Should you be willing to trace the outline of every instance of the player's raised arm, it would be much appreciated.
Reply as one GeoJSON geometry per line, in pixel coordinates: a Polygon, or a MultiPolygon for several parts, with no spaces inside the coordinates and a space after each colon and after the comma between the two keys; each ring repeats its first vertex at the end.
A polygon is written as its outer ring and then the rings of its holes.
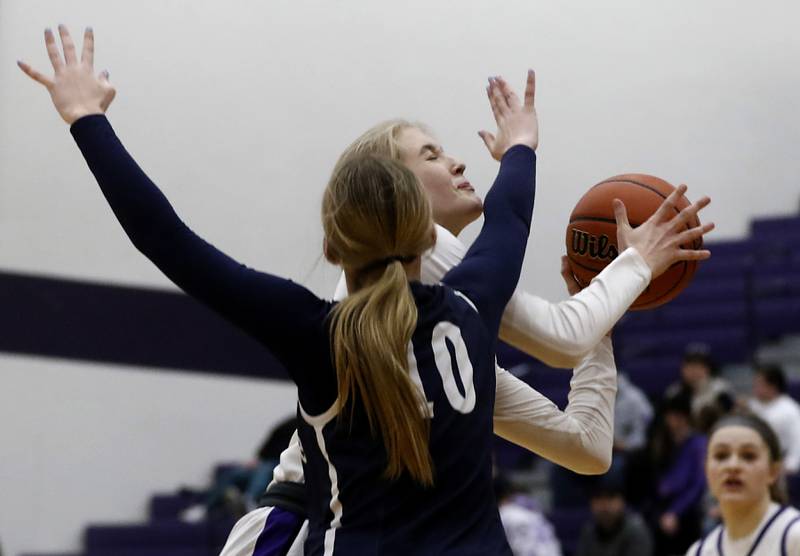
{"type": "Polygon", "coordinates": [[[522,103],[513,92],[504,94],[497,79],[491,79],[487,90],[498,129],[496,141],[508,146],[503,154],[499,173],[484,202],[484,226],[462,262],[444,277],[443,282],[466,294],[476,306],[490,328],[490,333],[496,334],[500,316],[518,281],[530,229],[535,189],[535,150],[538,145],[538,121],[534,106],[535,74],[529,69],[526,87],[525,99],[522,103]]]}
{"type": "Polygon", "coordinates": [[[82,56],[79,61],[67,28],[59,26],[63,48],[63,59],[51,31],[45,32],[45,44],[56,75],[47,77],[23,63],[18,64],[24,72],[47,88],[60,115],[71,126],[70,130],[112,210],[134,245],[178,286],[260,340],[286,364],[286,359],[300,352],[291,331],[324,334],[321,326],[312,326],[327,314],[328,305],[304,288],[287,280],[252,270],[234,260],[200,238],[182,222],[164,195],[135,162],[115,134],[104,114],[114,96],[106,74],[96,77],[93,70],[94,35],[90,28],[86,30],[82,56]]]}

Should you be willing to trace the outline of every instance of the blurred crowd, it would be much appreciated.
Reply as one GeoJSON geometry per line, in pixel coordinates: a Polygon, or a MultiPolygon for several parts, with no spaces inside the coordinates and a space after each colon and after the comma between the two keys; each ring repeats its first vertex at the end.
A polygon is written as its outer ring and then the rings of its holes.
{"type": "Polygon", "coordinates": [[[515,556],[534,556],[570,554],[577,556],[659,556],[684,555],[691,545],[719,523],[720,510],[708,490],[704,465],[709,431],[720,418],[733,413],[752,413],[767,422],[778,436],[783,456],[784,478],[779,485],[788,501],[800,467],[800,405],[788,393],[789,382],[783,369],[776,365],[759,365],[752,370],[750,391],[738,392],[729,381],[721,377],[707,349],[701,345],[688,346],[681,365],[679,380],[668,387],[661,399],[651,400],[620,372],[615,411],[614,461],[607,474],[597,477],[580,476],[557,466],[549,466],[545,496],[549,501],[548,512],[539,510],[537,490],[524,485],[512,489],[505,473],[499,469],[501,515],[515,556]],[[576,536],[570,535],[569,515],[583,516],[576,536]],[[561,528],[560,535],[552,533],[561,528]]]}

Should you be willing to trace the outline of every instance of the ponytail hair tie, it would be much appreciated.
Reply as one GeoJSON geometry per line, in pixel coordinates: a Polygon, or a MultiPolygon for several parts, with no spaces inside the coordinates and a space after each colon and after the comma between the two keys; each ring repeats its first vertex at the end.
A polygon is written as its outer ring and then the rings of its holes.
{"type": "Polygon", "coordinates": [[[370,263],[362,268],[360,272],[370,272],[381,267],[387,266],[391,263],[397,261],[402,263],[407,264],[413,261],[417,257],[412,255],[406,256],[397,255],[393,255],[370,263]]]}

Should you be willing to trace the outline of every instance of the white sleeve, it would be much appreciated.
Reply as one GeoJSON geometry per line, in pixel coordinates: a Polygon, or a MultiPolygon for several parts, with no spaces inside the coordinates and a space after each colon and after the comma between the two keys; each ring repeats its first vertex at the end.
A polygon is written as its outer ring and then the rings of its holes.
{"type": "Polygon", "coordinates": [[[494,417],[494,433],[574,472],[585,474],[601,474],[606,472],[611,464],[613,439],[614,404],[616,392],[616,371],[611,340],[605,337],[574,370],[571,380],[567,406],[563,412],[552,402],[534,389],[501,368],[497,367],[497,381],[494,417]]]}
{"type": "MultiPolygon", "coordinates": [[[[517,288],[503,314],[499,335],[500,339],[553,367],[574,368],[614,325],[650,282],[651,271],[636,249],[628,248],[614,260],[579,293],[564,301],[553,303],[517,288]]],[[[435,247],[422,258],[422,282],[429,284],[438,283],[448,271],[462,260],[467,248],[449,231],[437,225],[437,239],[435,247]]]]}
{"type": "Polygon", "coordinates": [[[291,439],[288,447],[281,453],[279,464],[273,469],[273,478],[270,484],[287,482],[304,483],[303,462],[303,450],[296,430],[291,439]]]}
{"type": "Polygon", "coordinates": [[[504,341],[554,367],[572,368],[577,365],[613,326],[648,285],[651,279],[651,271],[635,248],[628,248],[593,279],[590,285],[569,299],[556,303],[552,303],[518,289],[512,297],[503,315],[499,336],[504,341]]]}

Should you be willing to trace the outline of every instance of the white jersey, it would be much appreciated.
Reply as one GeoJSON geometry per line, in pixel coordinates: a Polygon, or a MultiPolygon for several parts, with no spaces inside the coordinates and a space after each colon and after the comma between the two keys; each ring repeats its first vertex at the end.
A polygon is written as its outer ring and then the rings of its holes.
{"type": "Polygon", "coordinates": [[[800,556],[800,511],[791,507],[782,507],[775,503],[771,503],[761,521],[751,534],[740,539],[732,540],[723,525],[718,526],[704,538],[697,542],[687,551],[686,556],[800,556]]]}
{"type": "Polygon", "coordinates": [[[783,394],[771,401],[765,403],[755,399],[750,400],[750,407],[753,412],[770,424],[778,436],[783,454],[783,466],[787,473],[793,474],[800,471],[800,429],[797,425],[800,421],[800,405],[787,395],[783,394]]]}

